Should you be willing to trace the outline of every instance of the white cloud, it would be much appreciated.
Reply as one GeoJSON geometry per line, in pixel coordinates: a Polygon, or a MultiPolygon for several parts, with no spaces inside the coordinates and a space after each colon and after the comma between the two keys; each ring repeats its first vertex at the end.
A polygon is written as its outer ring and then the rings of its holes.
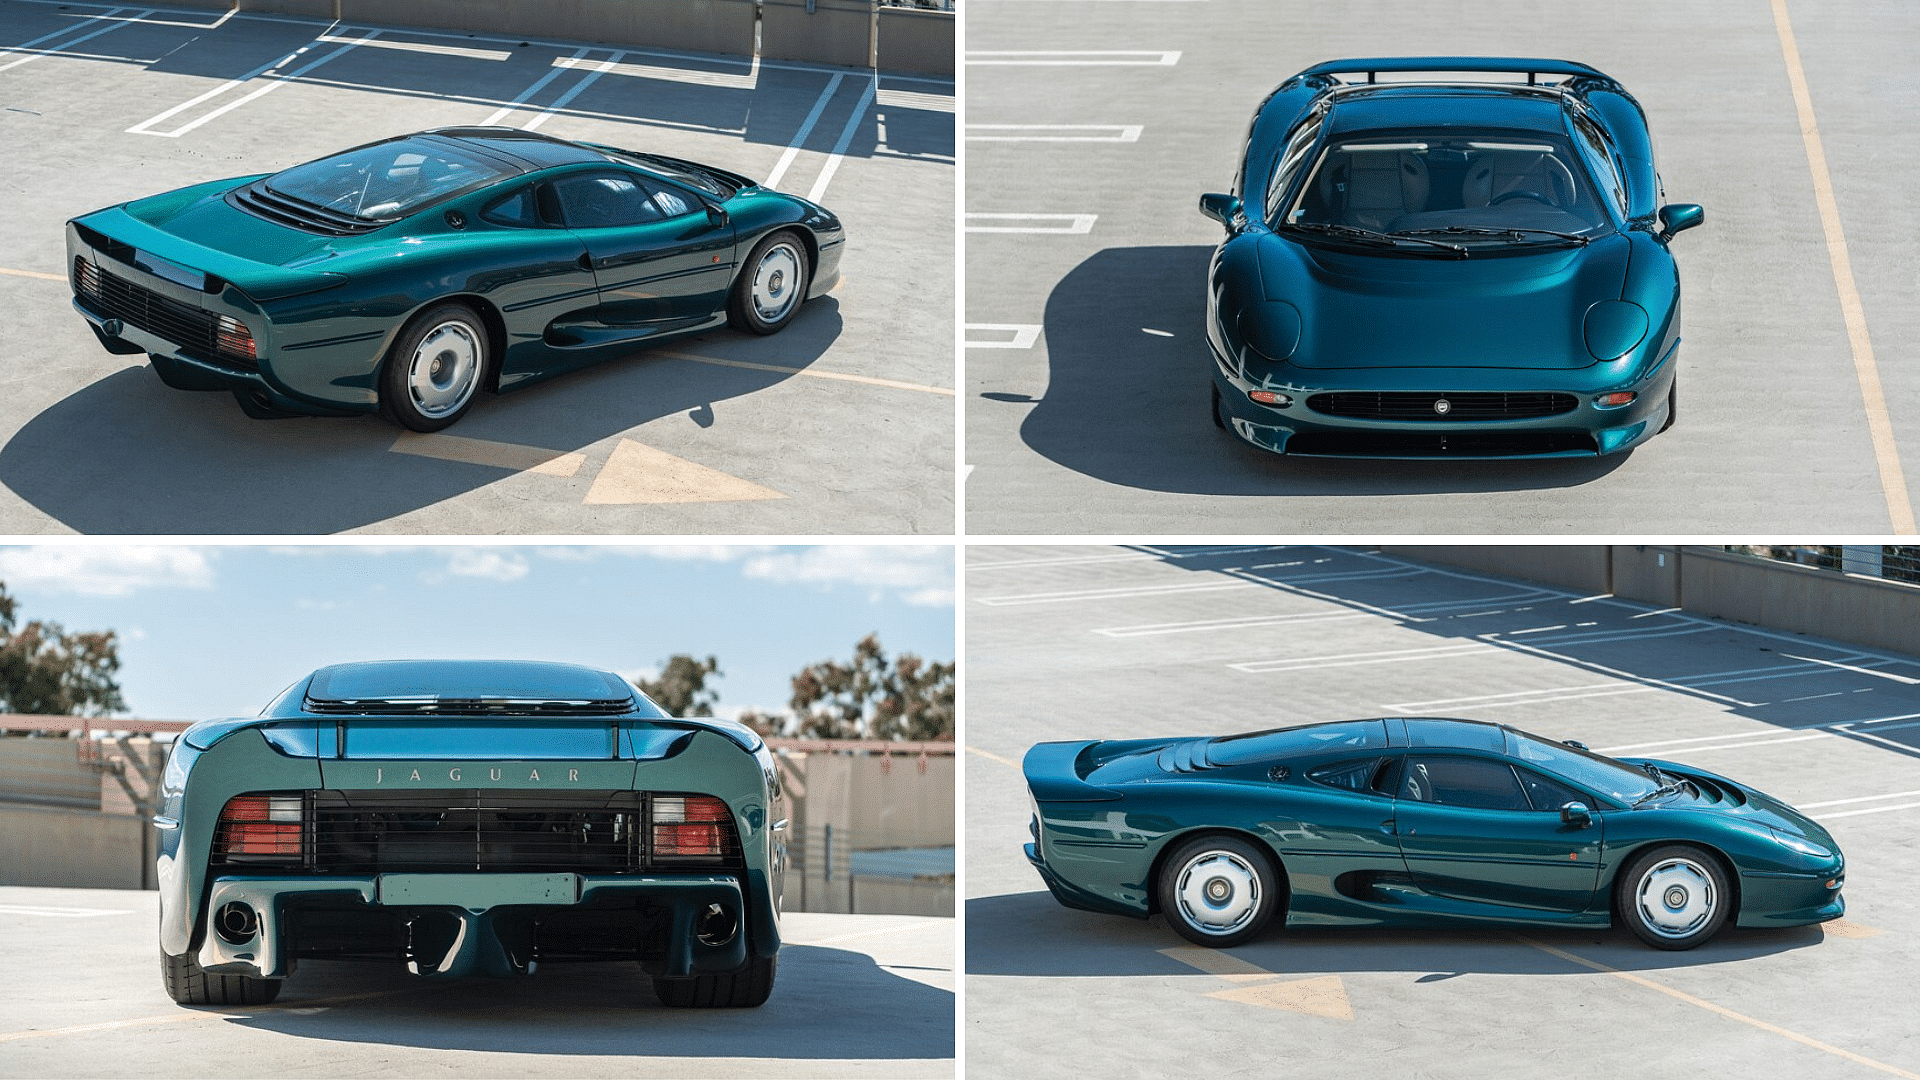
{"type": "Polygon", "coordinates": [[[871,600],[892,592],[909,605],[934,607],[951,606],[955,603],[952,548],[934,546],[858,545],[832,545],[795,550],[791,549],[754,554],[742,568],[745,577],[787,583],[846,584],[867,586],[871,600]]]}
{"type": "Polygon", "coordinates": [[[527,576],[530,568],[527,558],[522,554],[509,554],[496,550],[473,548],[460,548],[452,551],[447,570],[457,576],[481,578],[504,582],[514,581],[527,576]]]}
{"type": "Polygon", "coordinates": [[[143,589],[161,587],[206,589],[214,585],[214,570],[207,550],[181,546],[130,547],[83,545],[42,545],[0,548],[0,581],[16,587],[101,596],[124,596],[143,589]]]}
{"type": "Polygon", "coordinates": [[[684,561],[732,562],[751,555],[778,550],[773,545],[639,545],[620,548],[623,553],[684,561]]]}

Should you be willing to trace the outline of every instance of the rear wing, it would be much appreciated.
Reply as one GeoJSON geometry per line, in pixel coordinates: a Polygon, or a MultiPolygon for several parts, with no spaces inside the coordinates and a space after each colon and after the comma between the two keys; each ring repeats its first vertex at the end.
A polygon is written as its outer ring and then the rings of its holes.
{"type": "Polygon", "coordinates": [[[1099,744],[1089,740],[1041,743],[1032,747],[1024,757],[1022,767],[1028,785],[1035,800],[1041,802],[1077,802],[1114,800],[1121,796],[1097,786],[1088,784],[1081,779],[1078,762],[1083,751],[1099,744]]]}
{"type": "Polygon", "coordinates": [[[1598,79],[1613,85],[1614,80],[1591,66],[1571,61],[1533,58],[1456,57],[1412,57],[1344,59],[1318,64],[1299,73],[1296,78],[1365,74],[1367,83],[1376,83],[1379,73],[1414,72],[1479,72],[1526,75],[1528,85],[1537,85],[1541,75],[1580,76],[1598,79]]]}

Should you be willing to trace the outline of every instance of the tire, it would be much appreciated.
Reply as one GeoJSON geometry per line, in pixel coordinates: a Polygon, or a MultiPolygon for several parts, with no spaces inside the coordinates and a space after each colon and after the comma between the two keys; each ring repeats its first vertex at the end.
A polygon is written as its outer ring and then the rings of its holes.
{"type": "Polygon", "coordinates": [[[1222,398],[1217,383],[1210,383],[1211,395],[1211,415],[1214,426],[1222,430],[1227,430],[1228,426],[1223,417],[1222,408],[1222,398]]]}
{"type": "Polygon", "coordinates": [[[1252,844],[1236,837],[1215,835],[1197,838],[1177,847],[1166,860],[1158,885],[1160,908],[1175,931],[1193,943],[1220,949],[1240,944],[1260,934],[1276,910],[1280,891],[1271,859],[1252,844]]]}
{"type": "Polygon", "coordinates": [[[432,432],[451,426],[470,408],[485,375],[491,348],[490,334],[477,312],[464,304],[452,302],[435,305],[414,317],[398,336],[382,368],[379,382],[381,411],[395,422],[413,431],[432,432]]]}
{"type": "Polygon", "coordinates": [[[1616,902],[1621,916],[1642,941],[1657,949],[1676,951],[1691,949],[1708,941],[1724,924],[1735,901],[1726,873],[1717,857],[1691,845],[1664,845],[1640,853],[1625,867],[1616,884],[1616,902]]]}
{"type": "Polygon", "coordinates": [[[160,960],[164,988],[176,1003],[187,1005],[209,1005],[248,1006],[269,1004],[278,996],[284,980],[259,978],[241,975],[218,975],[206,973],[191,956],[176,957],[161,953],[160,960]]]}
{"type": "Polygon", "coordinates": [[[1670,386],[1667,404],[1668,413],[1658,433],[1664,433],[1673,426],[1677,415],[1677,372],[1670,386]]]}
{"type": "Polygon", "coordinates": [[[811,273],[806,245],[794,232],[781,230],[764,237],[751,251],[733,287],[728,304],[729,323],[736,329],[760,335],[772,335],[791,322],[806,299],[811,273]]]}
{"type": "Polygon", "coordinates": [[[663,1005],[680,1008],[729,1008],[758,1007],[768,999],[774,983],[778,957],[759,958],[753,956],[745,968],[737,972],[711,975],[699,975],[689,978],[653,978],[653,984],[656,996],[663,1005]]]}

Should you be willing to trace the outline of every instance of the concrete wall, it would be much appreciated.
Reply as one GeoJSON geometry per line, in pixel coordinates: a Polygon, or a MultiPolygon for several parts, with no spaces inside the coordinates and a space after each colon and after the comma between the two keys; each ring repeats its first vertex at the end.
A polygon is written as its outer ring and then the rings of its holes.
{"type": "Polygon", "coordinates": [[[1613,594],[1621,598],[1639,601],[1661,607],[1682,607],[1683,557],[1678,547],[1657,545],[1616,545],[1609,549],[1613,576],[1613,594]]]}
{"type": "Polygon", "coordinates": [[[1386,545],[1379,550],[1400,557],[1509,577],[1543,582],[1588,595],[1613,593],[1608,546],[1597,545],[1386,545]]]}
{"type": "Polygon", "coordinates": [[[98,811],[102,804],[101,775],[80,761],[80,740],[59,738],[0,737],[0,801],[98,811]]]}
{"type": "Polygon", "coordinates": [[[230,9],[389,25],[435,27],[485,33],[582,40],[751,56],[753,52],[754,0],[173,0],[186,6],[222,10],[230,9]]]}
{"type": "Polygon", "coordinates": [[[0,804],[0,884],[131,889],[152,888],[152,827],[141,818],[84,811],[0,804]]]}
{"type": "Polygon", "coordinates": [[[874,14],[870,0],[812,0],[813,11],[808,10],[809,0],[763,0],[760,55],[768,59],[786,59],[858,67],[869,66],[873,42],[874,14]]]}
{"type": "Polygon", "coordinates": [[[954,882],[853,875],[850,854],[856,850],[952,847],[956,836],[955,792],[956,758],[949,754],[925,756],[830,752],[786,754],[784,758],[806,793],[792,797],[789,840],[792,859],[785,890],[786,910],[952,916],[954,909],[954,882]],[[830,825],[833,837],[829,851],[825,833],[830,825]]]}
{"type": "Polygon", "coordinates": [[[877,67],[883,70],[921,73],[949,77],[955,75],[956,37],[957,18],[953,12],[884,7],[879,9],[877,39],[877,67]]]}

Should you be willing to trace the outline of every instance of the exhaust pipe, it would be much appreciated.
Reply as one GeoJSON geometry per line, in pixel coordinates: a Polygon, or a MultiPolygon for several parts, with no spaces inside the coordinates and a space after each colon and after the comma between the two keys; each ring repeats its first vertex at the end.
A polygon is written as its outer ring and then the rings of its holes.
{"type": "Polygon", "coordinates": [[[241,945],[254,939],[259,930],[258,913],[248,904],[236,901],[225,904],[215,913],[214,926],[216,933],[229,944],[241,945]]]}
{"type": "Polygon", "coordinates": [[[731,942],[737,934],[739,926],[737,913],[717,902],[710,903],[695,921],[695,937],[701,944],[711,947],[723,946],[731,942]]]}

